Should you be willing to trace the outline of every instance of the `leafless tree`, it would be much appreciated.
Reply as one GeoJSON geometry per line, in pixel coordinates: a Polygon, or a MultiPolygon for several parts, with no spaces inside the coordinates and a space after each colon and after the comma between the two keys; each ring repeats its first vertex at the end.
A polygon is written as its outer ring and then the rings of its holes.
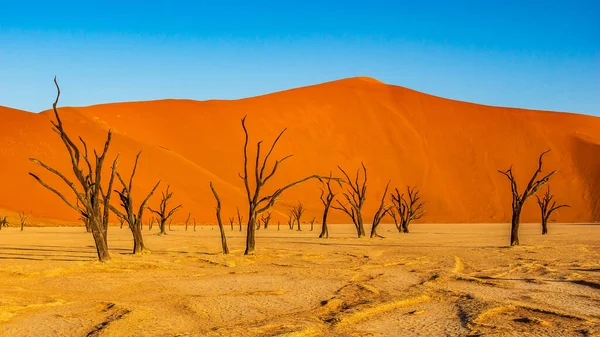
{"type": "Polygon", "coordinates": [[[236,207],[238,221],[239,227],[239,231],[242,231],[243,215],[242,217],[239,211],[239,208],[236,207]]]}
{"type": "Polygon", "coordinates": [[[142,202],[136,212],[133,205],[133,197],[132,193],[133,189],[133,182],[141,152],[139,152],[136,157],[130,178],[127,184],[119,172],[115,173],[122,187],[121,191],[117,190],[114,191],[119,195],[121,210],[111,206],[111,211],[117,215],[121,222],[121,228],[124,222],[127,222],[128,226],[132,233],[134,243],[133,254],[142,254],[151,252],[145,247],[143,240],[142,228],[143,226],[143,213],[147,206],[147,204],[161,182],[157,182],[142,202]]]}
{"type": "Polygon", "coordinates": [[[423,209],[424,203],[419,195],[419,191],[415,186],[413,187],[407,186],[407,193],[406,198],[396,187],[394,193],[391,194],[393,209],[390,213],[394,219],[394,221],[399,232],[405,233],[409,233],[409,226],[412,221],[420,219],[424,215],[425,211],[423,209]]]}
{"type": "Polygon", "coordinates": [[[154,217],[151,217],[148,221],[148,226],[149,230],[151,230],[154,222],[155,221],[154,217]]]}
{"type": "Polygon", "coordinates": [[[23,231],[24,231],[24,227],[27,225],[27,221],[31,214],[31,210],[27,215],[24,211],[20,211],[22,212],[19,212],[20,225],[21,225],[20,230],[23,231]]]}
{"type": "Polygon", "coordinates": [[[550,178],[557,171],[555,170],[544,176],[540,179],[536,180],[538,176],[542,171],[543,157],[546,153],[550,152],[550,150],[546,150],[539,156],[538,167],[529,181],[522,194],[521,195],[518,191],[517,183],[512,171],[512,166],[506,171],[497,170],[502,174],[508,178],[511,184],[512,200],[512,208],[511,231],[510,246],[519,245],[519,240],[518,233],[520,221],[520,215],[524,204],[527,199],[535,194],[550,178]]]}
{"type": "Polygon", "coordinates": [[[271,219],[271,212],[265,212],[261,217],[262,222],[263,224],[263,228],[266,229],[268,228],[269,223],[271,219]]]}
{"type": "Polygon", "coordinates": [[[314,216],[310,222],[310,231],[313,231],[314,227],[314,224],[316,220],[316,216],[315,218],[314,216]]]}
{"type": "Polygon", "coordinates": [[[171,227],[172,221],[172,217],[170,220],[169,218],[168,226],[168,230],[171,231],[172,230],[171,227]]]}
{"type": "Polygon", "coordinates": [[[30,158],[31,161],[57,176],[67,184],[75,195],[77,200],[81,206],[76,206],[60,192],[47,184],[35,174],[30,172],[29,174],[44,187],[58,196],[69,206],[89,221],[99,260],[106,261],[110,259],[107,240],[107,233],[109,217],[111,192],[119,155],[114,159],[109,177],[109,182],[106,188],[102,188],[102,169],[112,139],[112,130],[108,131],[103,150],[100,155],[94,150],[95,161],[93,166],[88,154],[88,147],[84,140],[79,137],[83,151],[69,137],[64,128],[57,109],[58,102],[60,95],[60,89],[55,77],[54,82],[57,89],[56,99],[53,105],[53,110],[56,121],[51,121],[54,130],[60,137],[69,155],[73,172],[78,186],[62,173],[48,165],[34,158],[30,158]],[[84,162],[80,167],[82,157],[84,162]]]}
{"type": "Polygon", "coordinates": [[[279,232],[280,228],[280,220],[278,220],[277,225],[277,229],[279,232]]]}
{"type": "Polygon", "coordinates": [[[348,175],[339,165],[338,168],[346,178],[344,182],[350,187],[346,191],[342,193],[348,204],[343,204],[341,201],[337,200],[338,206],[331,206],[332,208],[343,211],[345,213],[351,218],[357,232],[359,238],[366,235],[364,228],[362,214],[362,208],[366,199],[367,184],[366,186],[367,178],[367,170],[363,163],[361,163],[363,174],[363,178],[361,183],[360,176],[360,167],[353,182],[348,175]]]}
{"type": "Polygon", "coordinates": [[[229,220],[231,231],[235,230],[234,229],[234,224],[235,218],[233,217],[229,217],[229,220]]]}
{"type": "Polygon", "coordinates": [[[162,198],[158,210],[149,207],[149,210],[154,213],[158,216],[157,220],[160,228],[160,235],[167,235],[166,228],[167,222],[171,217],[178,209],[182,207],[181,204],[169,210],[169,206],[168,205],[173,193],[169,191],[170,186],[167,186],[166,191],[162,193],[162,198]]]}
{"type": "Polygon", "coordinates": [[[554,196],[550,193],[550,188],[549,184],[547,190],[542,198],[536,195],[537,201],[540,208],[541,213],[541,217],[542,233],[544,235],[548,233],[547,224],[549,218],[552,213],[556,210],[563,207],[571,207],[566,204],[560,205],[556,205],[556,201],[552,201],[554,196]]]}
{"type": "Polygon", "coordinates": [[[119,217],[118,216],[119,226],[121,230],[123,228],[124,220],[123,218],[119,217]]]}
{"type": "Polygon", "coordinates": [[[289,230],[293,230],[295,220],[293,208],[288,211],[288,218],[287,222],[289,229],[289,230]]]}
{"type": "Polygon", "coordinates": [[[229,254],[229,251],[226,239],[226,237],[223,225],[221,218],[221,201],[211,181],[210,183],[210,187],[215,198],[217,202],[216,213],[217,220],[220,232],[221,238],[222,248],[223,254],[229,254]]]}
{"type": "Polygon", "coordinates": [[[196,220],[194,216],[193,221],[193,225],[194,223],[193,229],[195,233],[196,231],[196,220]]]}
{"type": "Polygon", "coordinates": [[[249,216],[247,228],[245,255],[254,254],[255,248],[255,226],[258,215],[270,209],[275,203],[277,199],[282,193],[288,189],[311,179],[316,179],[320,177],[316,175],[311,175],[276,189],[271,195],[261,196],[262,187],[274,176],[280,164],[292,156],[290,155],[276,160],[273,166],[268,173],[265,172],[268,160],[280,138],[286,130],[285,129],[278,135],[261,163],[261,147],[262,141],[258,142],[254,167],[254,171],[255,181],[253,191],[251,190],[248,172],[248,147],[249,135],[245,124],[246,116],[241,121],[242,127],[245,134],[245,140],[243,153],[244,157],[244,162],[243,173],[238,176],[243,180],[247,196],[249,208],[249,216]]]}
{"type": "Polygon", "coordinates": [[[299,201],[298,200],[298,204],[292,208],[291,213],[292,211],[293,218],[297,223],[297,231],[301,231],[301,218],[303,214],[305,211],[303,204],[299,201]]]}
{"type": "Polygon", "coordinates": [[[0,217],[0,230],[5,227],[9,227],[9,224],[7,220],[7,216],[2,216],[4,217],[0,217]]]}
{"type": "Polygon", "coordinates": [[[188,229],[188,225],[190,220],[191,214],[191,212],[189,212],[185,222],[185,231],[189,230],[188,229]]]}
{"type": "Polygon", "coordinates": [[[382,238],[382,236],[377,233],[377,228],[385,215],[389,212],[393,205],[386,205],[385,202],[387,196],[387,192],[389,187],[390,181],[387,182],[379,207],[374,216],[370,236],[370,238],[377,237],[382,238]]]}
{"type": "Polygon", "coordinates": [[[318,238],[328,238],[329,236],[327,223],[327,219],[331,205],[337,193],[334,193],[331,187],[331,178],[332,174],[330,171],[330,179],[324,181],[322,180],[323,185],[328,189],[326,191],[323,187],[321,190],[320,199],[324,206],[322,221],[322,225],[321,232],[318,238]]]}

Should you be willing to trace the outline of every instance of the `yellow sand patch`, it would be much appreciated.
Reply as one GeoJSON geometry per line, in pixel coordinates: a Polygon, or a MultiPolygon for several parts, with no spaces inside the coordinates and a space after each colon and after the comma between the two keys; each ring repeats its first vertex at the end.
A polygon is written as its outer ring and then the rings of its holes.
{"type": "Polygon", "coordinates": [[[20,311],[39,308],[44,307],[51,307],[63,305],[67,303],[67,301],[59,299],[53,302],[47,303],[41,303],[33,304],[22,306],[8,305],[0,306],[0,322],[4,322],[10,320],[14,316],[20,311]]]}
{"type": "Polygon", "coordinates": [[[432,299],[428,296],[424,295],[422,296],[395,301],[387,303],[370,308],[366,309],[341,319],[338,324],[341,325],[346,325],[353,324],[368,318],[372,316],[376,315],[400,308],[411,305],[418,304],[430,301],[432,299]]]}
{"type": "Polygon", "coordinates": [[[301,330],[278,335],[276,336],[283,337],[306,337],[319,336],[321,335],[319,330],[315,328],[311,327],[312,328],[308,328],[301,330]]]}
{"type": "Polygon", "coordinates": [[[517,308],[516,307],[512,305],[507,305],[509,306],[505,306],[495,307],[491,309],[485,311],[478,316],[473,320],[473,322],[478,323],[480,323],[487,318],[499,314],[503,312],[515,310],[517,308]]]}
{"type": "Polygon", "coordinates": [[[462,260],[459,257],[455,256],[455,266],[453,270],[454,273],[462,273],[464,269],[464,264],[462,260]]]}

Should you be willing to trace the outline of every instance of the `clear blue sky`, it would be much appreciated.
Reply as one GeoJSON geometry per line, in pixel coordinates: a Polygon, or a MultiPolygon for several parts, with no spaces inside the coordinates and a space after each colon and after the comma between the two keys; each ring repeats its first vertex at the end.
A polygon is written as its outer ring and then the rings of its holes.
{"type": "Polygon", "coordinates": [[[213,99],[231,99],[251,96],[353,76],[371,76],[386,82],[445,97],[485,104],[582,113],[600,115],[600,1],[515,1],[511,0],[445,1],[231,1],[7,1],[0,1],[0,105],[38,112],[50,108],[55,94],[51,78],[57,74],[63,90],[61,105],[88,105],[110,102],[168,98],[213,99]]]}

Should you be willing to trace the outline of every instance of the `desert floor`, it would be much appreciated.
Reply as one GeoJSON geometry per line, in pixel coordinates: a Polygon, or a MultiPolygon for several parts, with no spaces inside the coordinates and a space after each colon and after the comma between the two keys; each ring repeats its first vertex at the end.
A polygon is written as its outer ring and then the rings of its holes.
{"type": "Polygon", "coordinates": [[[153,254],[137,256],[130,255],[131,240],[129,229],[109,228],[109,240],[113,261],[103,264],[96,261],[91,235],[78,228],[26,228],[24,233],[13,227],[0,230],[0,336],[447,336],[591,336],[600,333],[600,225],[550,225],[550,235],[541,236],[539,225],[521,225],[521,247],[507,248],[509,224],[413,224],[410,235],[393,232],[393,225],[383,224],[379,231],[386,239],[353,238],[353,226],[331,225],[329,239],[317,239],[318,228],[311,232],[306,224],[301,232],[274,225],[257,233],[257,251],[255,256],[243,256],[243,232],[227,230],[231,255],[221,255],[217,227],[198,227],[197,231],[176,227],[165,236],[158,236],[156,227],[151,231],[144,229],[146,244],[153,254]]]}

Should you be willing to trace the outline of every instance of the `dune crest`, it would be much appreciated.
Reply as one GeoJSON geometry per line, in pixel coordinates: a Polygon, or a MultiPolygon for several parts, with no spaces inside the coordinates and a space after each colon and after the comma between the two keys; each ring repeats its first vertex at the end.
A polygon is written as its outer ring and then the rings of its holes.
{"type": "MultiPolygon", "coordinates": [[[[407,185],[418,185],[427,204],[427,212],[421,222],[505,222],[510,220],[510,199],[509,182],[496,171],[512,166],[520,184],[525,185],[535,167],[538,155],[547,148],[552,150],[545,160],[544,170],[559,169],[550,183],[558,202],[571,204],[571,208],[557,211],[553,218],[560,222],[587,222],[596,220],[600,214],[598,198],[593,192],[600,183],[600,172],[596,158],[600,155],[600,119],[583,115],[486,106],[450,100],[387,84],[368,77],[357,77],[240,100],[224,101],[160,100],[156,101],[106,104],[81,108],[67,107],[59,109],[66,128],[73,138],[80,135],[93,147],[100,147],[109,127],[114,131],[113,145],[107,160],[121,152],[119,169],[126,174],[130,171],[136,152],[142,151],[135,189],[141,198],[159,178],[172,187],[174,201],[184,205],[173,221],[182,222],[189,212],[200,222],[214,222],[213,201],[208,182],[213,181],[223,200],[223,217],[234,216],[236,206],[246,213],[244,189],[238,174],[242,168],[243,134],[239,120],[247,114],[251,145],[261,140],[269,144],[283,127],[288,129],[273,156],[295,155],[283,164],[265,192],[309,174],[338,174],[337,164],[353,175],[363,161],[369,173],[365,220],[369,224],[387,181],[392,180],[391,186],[405,189],[407,185]]],[[[78,215],[27,175],[29,171],[41,173],[48,182],[68,193],[61,183],[28,161],[28,157],[35,157],[70,174],[68,158],[58,137],[51,129],[49,112],[34,114],[0,106],[0,118],[4,127],[0,137],[0,213],[15,216],[16,212],[32,210],[33,214],[49,223],[76,222],[78,215]]],[[[300,199],[307,207],[306,220],[320,219],[319,182],[311,182],[285,193],[273,210],[275,221],[284,220],[288,208],[300,199]]],[[[524,209],[523,221],[538,221],[538,209],[533,198],[524,209]]],[[[334,211],[329,215],[332,223],[347,223],[348,219],[340,212],[334,211]]]]}

